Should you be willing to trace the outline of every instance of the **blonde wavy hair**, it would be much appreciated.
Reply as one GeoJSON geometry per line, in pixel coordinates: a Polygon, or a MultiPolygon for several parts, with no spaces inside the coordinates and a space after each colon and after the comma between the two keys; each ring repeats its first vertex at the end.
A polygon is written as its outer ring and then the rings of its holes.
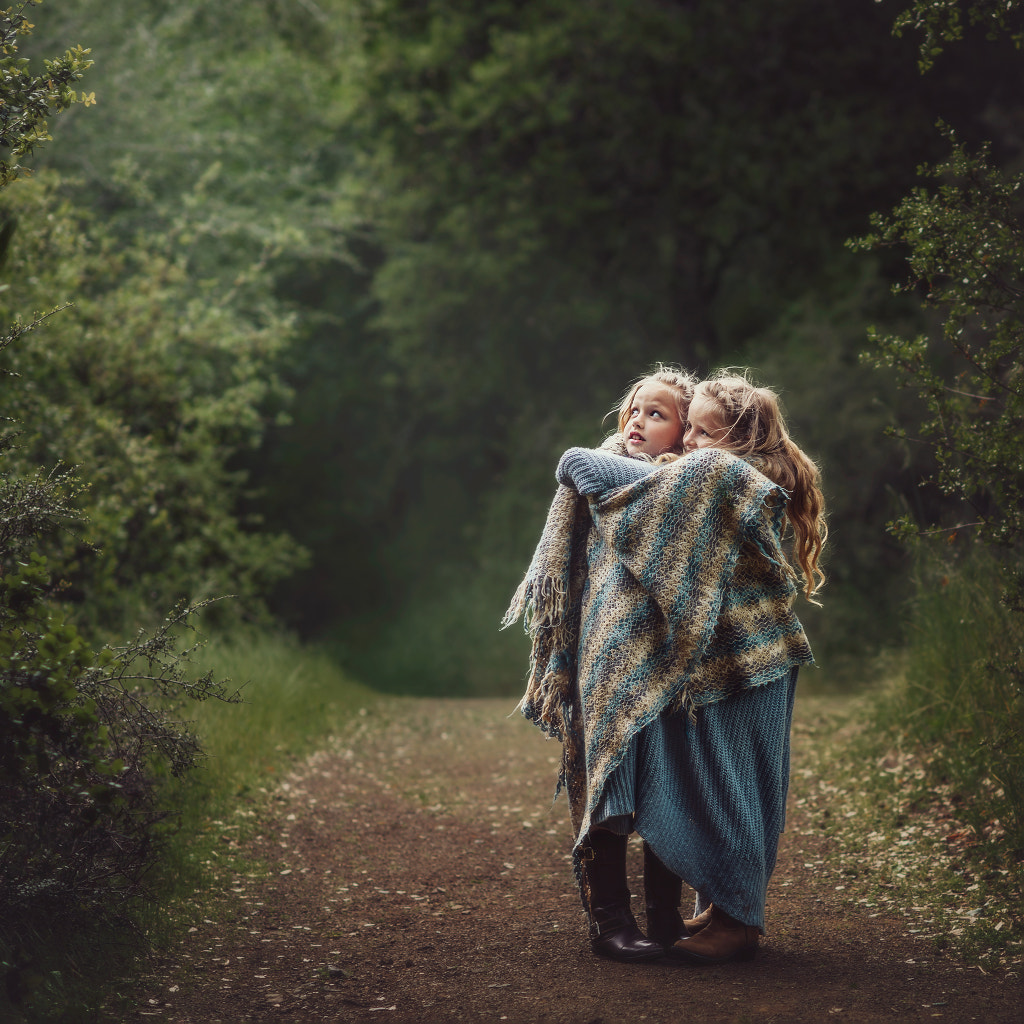
{"type": "MultiPolygon", "coordinates": [[[[698,378],[682,368],[658,362],[650,373],[637,379],[624,394],[618,406],[609,411],[609,415],[617,416],[617,427],[619,434],[623,433],[629,420],[635,397],[641,387],[650,383],[660,383],[674,390],[677,410],[682,424],[686,423],[690,403],[693,397],[698,378]]],[[[678,445],[673,451],[677,455],[682,454],[682,435],[678,445]]],[[[666,459],[666,455],[658,456],[658,461],[666,459]]]]}
{"type": "Polygon", "coordinates": [[[766,476],[790,492],[785,513],[794,533],[794,553],[803,577],[805,595],[811,600],[826,582],[818,563],[828,534],[819,467],[790,439],[776,392],[753,384],[745,374],[740,375],[728,370],[721,370],[696,385],[694,396],[700,395],[717,406],[729,431],[724,440],[715,445],[745,459],[766,476]]]}

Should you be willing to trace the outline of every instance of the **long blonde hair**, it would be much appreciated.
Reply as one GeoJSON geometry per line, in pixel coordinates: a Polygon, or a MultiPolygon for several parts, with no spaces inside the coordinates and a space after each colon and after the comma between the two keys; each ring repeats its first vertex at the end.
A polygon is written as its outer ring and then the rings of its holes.
{"type": "MultiPolygon", "coordinates": [[[[618,406],[609,411],[616,416],[618,433],[622,433],[628,423],[636,394],[643,385],[650,383],[659,383],[667,386],[674,390],[677,410],[681,424],[685,425],[690,403],[693,397],[698,378],[682,368],[658,362],[650,373],[637,379],[624,394],[618,406]]],[[[673,451],[682,454],[682,434],[679,443],[673,451]]]]}
{"type": "Polygon", "coordinates": [[[777,394],[770,389],[754,385],[746,376],[720,370],[696,386],[695,393],[718,405],[729,431],[724,441],[715,445],[750,462],[766,476],[789,492],[786,513],[794,534],[794,552],[804,580],[804,593],[810,600],[826,581],[818,563],[828,533],[818,467],[790,438],[780,407],[777,394]]]}

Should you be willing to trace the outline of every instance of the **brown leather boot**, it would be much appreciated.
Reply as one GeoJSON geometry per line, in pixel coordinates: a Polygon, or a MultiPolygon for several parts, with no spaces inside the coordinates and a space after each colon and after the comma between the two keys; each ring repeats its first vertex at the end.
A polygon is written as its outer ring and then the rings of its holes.
{"type": "Polygon", "coordinates": [[[758,928],[743,924],[716,907],[711,907],[711,922],[694,936],[677,941],[668,951],[674,957],[698,964],[721,964],[726,962],[753,959],[756,954],[759,938],[758,928]]]}
{"type": "Polygon", "coordinates": [[[682,922],[688,936],[692,937],[709,925],[712,919],[713,905],[711,905],[695,918],[686,919],[682,922]]]}
{"type": "Polygon", "coordinates": [[[646,918],[649,938],[669,948],[679,939],[696,934],[711,922],[711,907],[695,918],[683,920],[678,910],[681,897],[682,881],[677,875],[664,865],[645,841],[644,846],[644,881],[646,918]]]}
{"type": "Polygon", "coordinates": [[[588,836],[584,848],[583,868],[585,897],[590,923],[590,939],[593,952],[598,955],[625,962],[645,962],[661,958],[665,951],[663,945],[646,938],[640,930],[630,908],[630,894],[626,879],[626,849],[628,838],[603,829],[594,829],[588,836]]]}

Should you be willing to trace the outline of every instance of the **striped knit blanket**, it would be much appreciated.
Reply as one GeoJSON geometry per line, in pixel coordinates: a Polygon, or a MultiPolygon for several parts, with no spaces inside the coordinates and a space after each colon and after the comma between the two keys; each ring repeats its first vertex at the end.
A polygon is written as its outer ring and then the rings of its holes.
{"type": "Polygon", "coordinates": [[[586,500],[564,485],[558,488],[530,567],[502,622],[508,626],[522,615],[532,639],[530,674],[520,707],[526,717],[565,745],[560,784],[566,783],[578,842],[582,840],[607,778],[620,761],[632,737],[664,711],[689,712],[742,690],[776,680],[793,666],[814,661],[803,630],[791,607],[798,588],[780,545],[787,493],[745,462],[725,451],[707,447],[664,465],[637,482],[586,500]]]}

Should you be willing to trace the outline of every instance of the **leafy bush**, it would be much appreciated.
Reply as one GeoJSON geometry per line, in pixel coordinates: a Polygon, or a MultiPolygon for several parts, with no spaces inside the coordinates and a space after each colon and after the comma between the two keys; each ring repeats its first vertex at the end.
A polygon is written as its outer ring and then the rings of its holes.
{"type": "MultiPolygon", "coordinates": [[[[186,679],[182,663],[192,649],[180,647],[180,635],[195,608],[181,608],[151,634],[139,633],[131,642],[94,652],[74,626],[65,622],[54,604],[54,566],[37,549],[43,536],[72,522],[80,486],[67,471],[16,476],[4,466],[0,476],[0,968],[9,998],[20,1003],[32,987],[32,943],[47,945],[54,932],[121,918],[126,902],[140,894],[145,873],[155,857],[155,826],[166,814],[160,807],[158,783],[162,774],[180,775],[193,766],[200,750],[194,736],[176,721],[175,710],[185,699],[234,698],[208,673],[196,679],[186,679]]],[[[0,441],[0,458],[7,460],[18,438],[9,432],[0,441]]],[[[25,331],[25,327],[0,340],[0,350],[25,331]]]]}
{"type": "MultiPolygon", "coordinates": [[[[1024,748],[1020,732],[1024,698],[1024,465],[1020,444],[1024,421],[1024,174],[996,163],[990,145],[971,152],[946,128],[952,151],[947,160],[921,170],[930,181],[914,189],[888,216],[875,216],[873,233],[853,244],[863,248],[897,247],[907,254],[909,278],[896,290],[918,295],[934,317],[934,331],[913,337],[873,332],[874,349],[866,358],[924,399],[927,412],[915,429],[893,431],[901,438],[923,442],[933,450],[938,470],[930,477],[946,500],[928,520],[907,516],[892,525],[907,540],[919,534],[944,536],[950,543],[944,556],[918,548],[921,563],[906,653],[905,682],[879,715],[888,736],[911,741],[926,758],[934,783],[953,786],[978,835],[1001,847],[1004,839],[1024,858],[1024,748]]],[[[897,22],[898,30],[913,26],[924,30],[920,64],[927,71],[945,43],[963,38],[963,18],[986,27],[990,40],[1007,33],[1020,46],[1022,21],[1019,0],[997,5],[987,0],[916,0],[897,22]]]]}
{"type": "MultiPolygon", "coordinates": [[[[145,552],[194,572],[204,560],[217,564],[216,547],[196,542],[211,533],[210,520],[228,525],[212,540],[227,548],[241,531],[230,510],[238,488],[204,517],[201,492],[187,479],[177,492],[198,491],[179,511],[175,528],[137,538],[131,526],[140,511],[135,491],[115,504],[121,518],[104,507],[105,487],[97,498],[65,467],[45,471],[68,449],[97,466],[132,467],[149,483],[154,465],[164,469],[155,493],[178,482],[167,466],[195,463],[215,491],[233,478],[224,466],[237,441],[225,424],[233,414],[251,431],[253,416],[239,415],[261,396],[259,371],[211,373],[216,364],[257,363],[252,351],[189,360],[192,377],[174,365],[166,336],[141,330],[145,316],[111,318],[123,332],[118,358],[105,359],[107,348],[80,333],[67,344],[24,345],[10,361],[29,376],[1,368],[7,408],[27,418],[24,435],[9,428],[0,437],[0,969],[0,1016],[8,1020],[10,1003],[25,1009],[48,983],[36,965],[56,945],[123,918],[125,903],[138,894],[155,853],[161,776],[182,774],[195,764],[200,746],[175,715],[185,699],[237,699],[209,674],[187,678],[182,663],[194,649],[179,640],[200,605],[181,606],[151,633],[140,632],[128,643],[94,651],[75,625],[64,620],[59,599],[77,584],[101,606],[117,576],[98,559],[86,566],[82,553],[91,551],[68,527],[82,525],[82,508],[94,509],[112,542],[113,566],[145,552]],[[193,427],[152,443],[156,422],[140,432],[138,419],[153,415],[153,402],[167,391],[175,397],[170,413],[193,427]],[[138,363],[126,359],[124,353],[156,338],[138,363]],[[141,401],[134,420],[116,402],[141,401]],[[214,414],[212,408],[211,389],[227,409],[214,414]],[[103,386],[87,387],[96,377],[112,389],[103,401],[103,386]],[[206,446],[185,443],[193,435],[201,436],[206,446]]],[[[87,65],[80,49],[35,78],[15,55],[29,2],[0,13],[0,71],[6,88],[0,114],[2,141],[17,158],[48,137],[45,117],[75,100],[68,86],[87,65]]],[[[37,265],[11,254],[15,223],[8,204],[0,236],[0,257],[16,270],[3,291],[4,300],[35,300],[34,287],[59,281],[66,290],[88,292],[82,258],[88,247],[68,216],[50,204],[28,239],[54,239],[37,265]]],[[[156,319],[174,293],[174,261],[141,249],[120,263],[107,252],[107,274],[125,274],[141,305],[156,319]]],[[[34,334],[50,313],[23,320],[7,307],[0,352],[34,334]]],[[[228,317],[215,305],[212,317],[192,316],[202,349],[228,317]]],[[[42,1019],[70,1019],[48,991],[42,1019]]],[[[0,188],[23,172],[18,164],[2,164],[0,188]]],[[[121,307],[103,306],[107,315],[133,310],[123,291],[121,307]]],[[[106,325],[93,305],[91,327],[99,333],[106,325]]],[[[111,282],[101,295],[120,294],[111,282]]],[[[103,261],[87,267],[95,278],[103,261]]],[[[119,600],[132,601],[128,587],[119,600]]]]}
{"type": "MultiPolygon", "coordinates": [[[[79,101],[87,105],[95,102],[93,94],[80,95],[71,87],[93,63],[80,45],[66,51],[61,57],[44,61],[44,74],[38,77],[30,72],[27,60],[17,56],[20,36],[28,35],[32,27],[25,13],[26,8],[37,6],[40,0],[26,0],[0,12],[0,79],[3,85],[3,102],[0,106],[0,146],[10,151],[11,160],[15,161],[32,153],[36,146],[50,140],[47,121],[49,116],[66,109],[79,101]]],[[[21,164],[0,159],[0,189],[24,173],[21,164]]]]}
{"type": "Polygon", "coordinates": [[[964,815],[980,835],[1008,836],[1013,848],[1024,854],[1024,739],[1019,726],[1024,717],[1024,616],[1003,585],[1006,568],[985,549],[976,549],[967,557],[952,564],[923,554],[912,607],[903,683],[883,707],[882,720],[918,748],[928,753],[933,781],[955,786],[964,815]]]}
{"type": "Polygon", "coordinates": [[[965,22],[971,26],[985,25],[992,39],[998,33],[1007,33],[1018,48],[1024,43],[1024,27],[1021,23],[1021,0],[956,0],[915,0],[910,7],[896,18],[894,28],[897,35],[911,28],[924,32],[920,47],[919,66],[923,72],[929,69],[948,43],[964,39],[965,22]]]}
{"type": "Polygon", "coordinates": [[[76,496],[85,521],[77,536],[66,532],[48,542],[66,583],[62,596],[82,628],[118,632],[179,602],[230,593],[238,596],[235,613],[262,615],[262,595],[303,561],[303,551],[285,534],[264,532],[258,519],[241,511],[248,494],[247,474],[235,465],[242,454],[259,446],[267,426],[282,414],[289,392],[273,369],[274,358],[291,334],[288,320],[251,294],[245,279],[231,287],[193,280],[180,234],[138,239],[130,245],[115,244],[101,227],[60,198],[53,177],[43,175],[8,189],[0,203],[0,220],[15,226],[6,253],[7,288],[0,294],[0,323],[16,323],[58,300],[74,299],[74,304],[8,353],[7,363],[25,382],[8,399],[6,409],[25,426],[19,449],[10,455],[10,470],[21,473],[60,461],[88,467],[90,485],[76,496]]]}
{"type": "MultiPolygon", "coordinates": [[[[875,365],[894,370],[901,385],[914,388],[927,403],[928,415],[916,431],[934,450],[939,469],[933,478],[940,490],[970,507],[970,521],[957,526],[974,528],[982,541],[1011,546],[1024,538],[1024,464],[1019,443],[1024,425],[1024,280],[1024,177],[992,166],[987,148],[971,156],[950,131],[953,155],[928,173],[938,185],[916,188],[889,217],[874,217],[876,232],[858,243],[865,246],[906,246],[911,277],[899,290],[922,294],[926,306],[941,312],[941,336],[908,338],[873,332],[875,365]]],[[[897,527],[902,533],[914,533],[918,526],[907,517],[897,527]]]]}

